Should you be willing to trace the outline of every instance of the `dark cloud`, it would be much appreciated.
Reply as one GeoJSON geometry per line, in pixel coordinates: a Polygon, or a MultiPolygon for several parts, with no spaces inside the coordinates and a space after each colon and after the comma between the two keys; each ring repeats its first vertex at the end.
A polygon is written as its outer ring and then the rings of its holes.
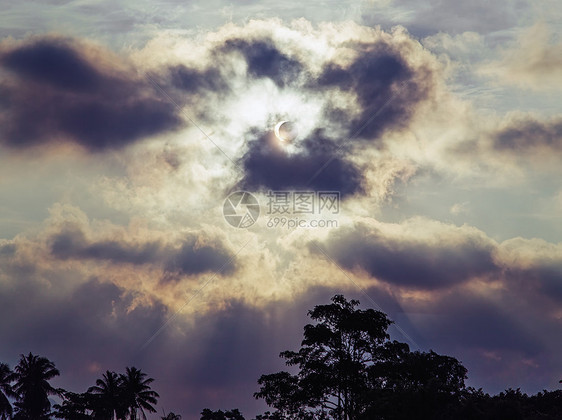
{"type": "Polygon", "coordinates": [[[562,303],[562,263],[558,266],[546,267],[542,268],[538,274],[539,279],[540,277],[541,288],[545,294],[561,303],[562,303]]]}
{"type": "Polygon", "coordinates": [[[113,240],[94,242],[87,241],[85,234],[80,229],[67,229],[51,238],[51,253],[56,257],[60,259],[89,259],[106,260],[115,263],[120,263],[141,264],[152,263],[159,260],[163,253],[163,246],[158,242],[152,242],[144,244],[128,244],[113,240]]]}
{"type": "Polygon", "coordinates": [[[562,301],[562,261],[558,260],[534,265],[536,266],[522,268],[518,267],[507,267],[505,271],[507,276],[512,280],[512,284],[516,282],[520,288],[526,288],[528,292],[532,291],[541,294],[556,305],[559,305],[562,301]]]}
{"type": "Polygon", "coordinates": [[[130,243],[120,240],[110,240],[92,241],[87,239],[83,231],[78,228],[67,228],[61,232],[52,236],[49,241],[52,255],[60,259],[76,259],[108,261],[115,264],[132,264],[136,265],[149,264],[162,265],[166,273],[165,280],[178,279],[182,275],[194,275],[209,272],[216,272],[222,274],[231,274],[236,268],[233,254],[220,241],[200,242],[199,238],[193,235],[188,237],[178,246],[165,245],[158,241],[150,241],[143,243],[130,243]]]}
{"type": "Polygon", "coordinates": [[[166,271],[170,273],[187,274],[199,274],[207,272],[215,272],[223,274],[230,274],[234,272],[236,268],[234,257],[231,251],[227,250],[222,243],[216,241],[208,244],[199,244],[197,237],[190,237],[185,240],[179,248],[174,248],[173,252],[168,252],[165,265],[166,271]]]}
{"type": "MultiPolygon", "coordinates": [[[[298,90],[316,95],[325,95],[326,101],[323,111],[326,123],[332,127],[329,131],[316,130],[306,138],[295,141],[295,151],[287,151],[274,142],[270,133],[251,133],[247,150],[242,158],[243,179],[239,186],[248,189],[320,189],[340,191],[343,196],[364,192],[364,176],[361,169],[349,159],[362,145],[358,140],[371,141],[383,146],[382,136],[389,131],[405,128],[409,123],[418,105],[430,97],[434,84],[432,71],[423,67],[414,68],[409,64],[406,56],[407,52],[385,42],[379,41],[370,44],[354,43],[349,45],[357,54],[350,64],[343,67],[331,61],[327,61],[318,78],[312,78],[303,65],[275,65],[275,71],[285,74],[285,80],[299,80],[298,90]],[[352,105],[341,108],[328,99],[335,91],[350,93],[357,99],[352,105]]],[[[257,75],[270,75],[272,70],[267,66],[268,72],[255,70],[257,75]]],[[[256,54],[269,49],[260,44],[256,54]]],[[[247,57],[251,69],[252,61],[247,57]]]]}
{"type": "Polygon", "coordinates": [[[293,83],[304,70],[303,64],[280,50],[269,38],[251,40],[243,39],[232,39],[226,40],[222,46],[217,50],[216,54],[220,55],[235,52],[242,54],[247,64],[249,76],[257,78],[268,78],[281,87],[293,83]]]}
{"type": "Polygon", "coordinates": [[[343,197],[363,191],[363,175],[358,167],[346,157],[346,147],[341,147],[333,140],[325,136],[322,131],[317,131],[297,144],[295,152],[289,151],[281,145],[272,132],[264,133],[255,133],[255,139],[248,141],[248,150],[241,159],[244,175],[239,187],[250,190],[279,190],[290,189],[339,191],[343,197]]]}
{"type": "Polygon", "coordinates": [[[228,82],[219,69],[215,67],[210,67],[203,70],[194,69],[183,65],[178,65],[169,68],[167,77],[170,84],[179,89],[192,93],[204,93],[206,92],[221,93],[229,92],[230,88],[228,82]]]}
{"type": "Polygon", "coordinates": [[[337,109],[327,109],[327,118],[331,121],[337,121],[347,129],[350,137],[372,140],[377,138],[386,131],[392,129],[398,129],[406,127],[417,105],[429,97],[433,84],[432,73],[427,69],[421,68],[413,69],[409,64],[398,47],[392,46],[381,41],[373,44],[361,44],[353,46],[357,51],[357,56],[349,66],[345,67],[332,63],[326,65],[318,80],[314,81],[315,89],[337,88],[343,91],[355,93],[357,100],[357,104],[360,110],[359,116],[353,118],[343,110],[337,109]]]}
{"type": "Polygon", "coordinates": [[[121,148],[143,138],[180,127],[181,121],[174,106],[163,98],[146,82],[133,72],[103,70],[95,59],[88,56],[88,47],[74,43],[70,40],[57,38],[39,38],[19,46],[5,49],[0,54],[0,68],[9,75],[0,85],[2,96],[0,107],[2,126],[0,133],[0,143],[13,148],[24,148],[48,142],[72,141],[91,151],[121,148]]]}
{"type": "Polygon", "coordinates": [[[15,243],[3,243],[5,244],[0,244],[0,256],[11,256],[15,254],[17,248],[15,243]]]}
{"type": "Polygon", "coordinates": [[[219,124],[225,119],[217,109],[218,104],[231,94],[231,81],[232,75],[229,74],[229,64],[217,58],[204,68],[191,67],[181,64],[171,66],[157,72],[151,72],[150,76],[166,94],[171,96],[179,106],[188,108],[189,117],[198,124],[219,124]]]}
{"type": "Polygon", "coordinates": [[[56,87],[73,91],[92,91],[101,86],[103,82],[103,76],[74,49],[60,40],[40,40],[34,43],[17,48],[4,54],[0,61],[5,68],[25,78],[41,82],[56,87]]]}
{"type": "Polygon", "coordinates": [[[562,149],[562,120],[558,120],[547,122],[530,119],[524,119],[513,122],[507,127],[493,134],[493,145],[496,150],[509,151],[516,153],[533,150],[548,150],[559,153],[562,149]]]}
{"type": "Polygon", "coordinates": [[[207,109],[207,105],[213,103],[211,96],[217,96],[221,98],[232,92],[231,88],[232,78],[237,77],[234,71],[232,58],[238,53],[247,65],[247,77],[251,80],[259,78],[269,78],[281,88],[295,82],[304,69],[303,64],[285,54],[268,38],[251,40],[238,38],[226,40],[221,44],[210,51],[210,58],[206,64],[202,66],[192,67],[182,64],[171,65],[158,73],[152,73],[151,77],[159,82],[159,86],[166,86],[166,90],[180,90],[179,94],[175,95],[174,100],[179,103],[191,102],[195,107],[191,112],[197,113],[198,120],[213,121],[213,117],[207,114],[217,114],[207,109]],[[205,104],[199,101],[201,95],[207,96],[205,104]],[[190,93],[189,97],[184,97],[186,92],[190,93]]]}
{"type": "MultiPolygon", "coordinates": [[[[475,238],[465,237],[461,241],[452,243],[445,241],[438,244],[430,244],[414,239],[398,239],[385,236],[381,231],[357,224],[354,229],[344,229],[332,234],[325,245],[317,244],[323,249],[343,267],[349,270],[361,269],[365,271],[371,276],[391,284],[416,289],[431,289],[446,288],[466,281],[477,276],[499,274],[501,270],[494,262],[492,254],[494,250],[490,244],[482,243],[475,238]]],[[[311,243],[310,248],[312,252],[319,253],[315,245],[311,243]]]]}
{"type": "Polygon", "coordinates": [[[544,349],[531,332],[525,330],[514,317],[504,311],[494,304],[476,295],[467,292],[450,295],[445,299],[436,299],[435,306],[431,309],[436,313],[446,314],[446,316],[435,317],[431,325],[439,336],[434,339],[444,345],[457,347],[461,345],[473,348],[484,348],[490,351],[498,350],[503,351],[514,350],[528,356],[533,356],[544,350],[544,349]],[[462,325],[463,329],[457,329],[456,325],[462,325]]]}

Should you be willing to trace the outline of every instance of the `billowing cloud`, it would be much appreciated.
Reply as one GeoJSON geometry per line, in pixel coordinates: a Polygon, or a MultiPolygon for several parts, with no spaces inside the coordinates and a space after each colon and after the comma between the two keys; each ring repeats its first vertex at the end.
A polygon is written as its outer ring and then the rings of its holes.
{"type": "Polygon", "coordinates": [[[377,139],[381,134],[388,130],[403,128],[407,126],[416,107],[419,103],[430,98],[433,88],[432,77],[432,69],[421,66],[415,68],[408,64],[409,54],[413,55],[406,47],[396,42],[379,40],[365,45],[359,43],[353,46],[357,54],[350,64],[343,66],[328,62],[316,82],[319,89],[336,88],[345,92],[351,91],[355,96],[360,109],[358,115],[342,115],[340,109],[331,110],[329,117],[338,117],[343,120],[339,122],[349,130],[348,136],[371,140],[377,139]]]}
{"type": "Polygon", "coordinates": [[[560,151],[562,147],[562,121],[558,119],[549,121],[541,121],[530,118],[519,118],[502,128],[493,136],[493,144],[494,148],[500,151],[509,151],[513,153],[539,152],[543,151],[548,153],[560,151]]]}
{"type": "Polygon", "coordinates": [[[249,40],[251,39],[234,38],[225,40],[223,45],[218,48],[214,53],[218,55],[236,53],[242,54],[247,65],[247,71],[249,76],[255,78],[268,78],[281,88],[289,84],[293,84],[305,69],[302,63],[296,59],[289,56],[278,48],[271,39],[265,38],[249,40]]]}
{"type": "Polygon", "coordinates": [[[497,82],[503,84],[512,84],[525,89],[548,91],[554,89],[558,90],[562,88],[562,43],[553,34],[552,29],[543,21],[521,31],[510,47],[500,51],[500,60],[490,62],[482,67],[481,73],[487,75],[494,76],[497,82]]]}
{"type": "Polygon", "coordinates": [[[172,89],[192,89],[217,107],[210,115],[208,105],[192,104],[189,111],[217,128],[225,126],[217,137],[242,137],[246,142],[233,151],[234,140],[227,144],[218,143],[226,150],[233,150],[230,157],[237,159],[242,170],[238,186],[251,189],[307,188],[337,190],[346,196],[365,191],[364,166],[373,166],[373,161],[360,162],[361,148],[384,149],[386,141],[383,135],[402,131],[408,127],[419,108],[434,99],[439,65],[414,41],[403,31],[397,30],[391,34],[350,25],[345,26],[345,36],[334,38],[334,34],[342,28],[326,26],[317,31],[318,45],[311,44],[307,33],[298,27],[288,30],[274,20],[268,27],[256,21],[236,31],[221,31],[199,46],[188,64],[167,63],[157,73],[171,76],[172,89]],[[292,120],[299,127],[299,135],[292,145],[281,145],[272,134],[273,124],[282,119],[292,120]],[[232,108],[229,103],[252,99],[260,94],[242,110],[235,104],[232,108]],[[239,115],[251,108],[250,120],[244,125],[246,115],[239,115]],[[263,126],[255,125],[261,118],[263,126]],[[303,108],[301,113],[293,104],[303,108]]]}
{"type": "Polygon", "coordinates": [[[240,188],[252,190],[268,189],[280,191],[294,189],[339,191],[343,197],[363,191],[363,176],[360,169],[356,165],[345,158],[344,148],[339,147],[335,141],[325,136],[323,132],[319,131],[311,134],[298,145],[295,151],[290,152],[279,145],[279,141],[270,131],[248,142],[249,149],[242,159],[242,164],[245,172],[244,177],[240,184],[240,188]]]}
{"type": "Polygon", "coordinates": [[[558,116],[548,117],[542,117],[532,113],[510,113],[500,120],[489,121],[487,125],[475,129],[463,139],[457,143],[450,143],[446,155],[459,160],[458,165],[471,161],[478,160],[482,174],[487,174],[487,183],[514,184],[521,183],[524,178],[529,180],[528,171],[531,167],[536,175],[551,176],[559,172],[560,165],[559,152],[562,146],[562,122],[558,116]]]}
{"type": "Polygon", "coordinates": [[[70,39],[53,37],[37,37],[21,43],[3,43],[0,54],[0,66],[7,76],[0,86],[2,93],[2,128],[0,132],[0,144],[18,149],[46,143],[73,142],[91,151],[121,148],[138,140],[180,127],[182,123],[173,104],[162,98],[149,83],[121,62],[111,62],[112,55],[97,48],[70,39]],[[102,62],[101,56],[107,57],[102,62]]]}
{"type": "Polygon", "coordinates": [[[187,92],[192,95],[199,93],[207,93],[211,92],[216,94],[229,90],[228,82],[217,67],[208,68],[203,71],[183,65],[179,65],[169,68],[167,74],[164,75],[165,80],[172,86],[187,92]]]}
{"type": "Polygon", "coordinates": [[[49,239],[51,253],[55,258],[64,259],[75,259],[108,261],[115,264],[130,264],[137,265],[150,264],[161,265],[166,273],[165,279],[177,278],[178,275],[196,275],[208,272],[216,272],[220,274],[232,274],[236,266],[233,253],[221,243],[200,237],[194,234],[189,235],[177,245],[164,244],[160,241],[151,241],[140,243],[128,243],[121,239],[89,240],[81,229],[77,227],[67,227],[62,232],[55,234],[49,239]]]}
{"type": "Polygon", "coordinates": [[[4,242],[0,242],[0,256],[9,256],[13,255],[16,251],[16,246],[14,243],[6,242],[2,241],[4,242]]]}
{"type": "Polygon", "coordinates": [[[324,241],[313,240],[309,244],[309,250],[320,257],[324,252],[345,270],[360,275],[366,275],[386,284],[407,290],[448,290],[473,284],[506,282],[511,288],[532,287],[535,293],[547,297],[555,302],[559,299],[558,283],[562,281],[562,259],[558,253],[561,246],[537,240],[512,239],[498,243],[479,230],[466,226],[458,227],[421,218],[413,218],[397,225],[365,220],[356,222],[353,226],[341,228],[330,233],[324,241]]]}
{"type": "MultiPolygon", "coordinates": [[[[299,27],[287,28],[277,21],[263,22],[254,21],[244,27],[225,28],[201,43],[177,47],[178,58],[166,60],[151,72],[164,86],[168,86],[178,103],[189,103],[188,112],[207,124],[213,124],[213,130],[218,132],[213,139],[230,158],[240,163],[239,187],[253,189],[291,189],[304,188],[338,190],[345,196],[366,191],[364,169],[377,163],[361,154],[364,148],[384,149],[387,141],[385,135],[400,132],[408,127],[420,107],[435,99],[439,65],[426,51],[403,30],[386,33],[376,29],[370,30],[351,24],[318,28],[314,33],[317,43],[310,43],[310,28],[299,27]],[[292,145],[281,145],[272,134],[273,124],[286,119],[293,121],[298,127],[299,135],[292,145]],[[184,94],[191,93],[205,97],[199,101],[192,101],[184,94]],[[190,56],[183,60],[179,54],[190,50],[190,56]]],[[[151,45],[135,57],[141,63],[145,56],[161,49],[160,45],[151,45]]]]}
{"type": "MultiPolygon", "coordinates": [[[[452,228],[442,231],[438,242],[428,238],[404,235],[398,237],[368,225],[358,224],[353,228],[344,228],[332,233],[325,245],[326,251],[342,267],[351,271],[362,270],[370,276],[399,287],[425,290],[451,287],[478,277],[497,276],[502,269],[494,262],[494,244],[476,232],[465,232],[452,228]]],[[[310,250],[315,251],[315,244],[310,244],[310,250]]]]}
{"type": "Polygon", "coordinates": [[[116,263],[142,264],[151,263],[159,259],[162,249],[162,245],[157,242],[153,242],[137,245],[121,243],[119,241],[113,240],[90,242],[86,239],[85,234],[78,228],[72,229],[68,228],[62,232],[55,235],[51,238],[51,252],[56,258],[65,259],[75,258],[80,259],[107,260],[116,263]]]}

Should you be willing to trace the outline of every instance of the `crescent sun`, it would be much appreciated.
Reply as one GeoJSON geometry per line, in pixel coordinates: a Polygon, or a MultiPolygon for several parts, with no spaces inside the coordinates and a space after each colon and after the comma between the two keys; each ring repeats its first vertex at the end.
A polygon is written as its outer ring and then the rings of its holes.
{"type": "Polygon", "coordinates": [[[280,121],[275,125],[274,132],[275,136],[281,141],[285,142],[287,140],[281,136],[279,132],[280,127],[285,123],[288,121],[280,121]]]}

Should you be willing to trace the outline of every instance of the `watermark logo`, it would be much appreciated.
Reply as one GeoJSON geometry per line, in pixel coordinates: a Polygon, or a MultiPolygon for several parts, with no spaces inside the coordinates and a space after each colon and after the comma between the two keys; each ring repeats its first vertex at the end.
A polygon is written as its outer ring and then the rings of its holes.
{"type": "Polygon", "coordinates": [[[230,194],[225,200],[223,206],[223,214],[226,221],[232,226],[238,228],[247,228],[255,224],[260,214],[260,206],[256,197],[251,193],[244,191],[237,191],[230,194]]]}
{"type": "Polygon", "coordinates": [[[231,194],[226,198],[223,207],[223,214],[226,221],[232,226],[238,228],[247,228],[255,224],[260,214],[260,209],[268,216],[264,226],[268,228],[285,228],[289,229],[302,228],[331,228],[338,227],[338,219],[326,219],[326,216],[338,215],[340,211],[340,193],[336,191],[273,191],[269,190],[266,195],[267,202],[265,206],[261,206],[256,197],[247,191],[238,191],[231,194]],[[322,217],[314,219],[314,215],[322,217]]]}
{"type": "Polygon", "coordinates": [[[268,215],[279,215],[288,214],[292,215],[315,214],[323,214],[327,213],[334,214],[339,214],[340,193],[335,191],[268,191],[267,195],[268,201],[267,203],[268,215]]]}

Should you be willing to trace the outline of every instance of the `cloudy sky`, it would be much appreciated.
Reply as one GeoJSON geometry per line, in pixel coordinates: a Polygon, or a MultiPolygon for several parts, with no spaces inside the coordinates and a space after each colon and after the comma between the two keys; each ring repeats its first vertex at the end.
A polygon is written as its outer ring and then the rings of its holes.
{"type": "MultiPolygon", "coordinates": [[[[154,387],[162,396],[158,407],[194,420],[203,408],[239,408],[250,417],[266,408],[252,397],[258,376],[281,369],[280,351],[298,348],[307,310],[338,293],[361,300],[363,306],[384,310],[395,322],[391,335],[416,349],[433,350],[458,358],[469,370],[468,384],[492,393],[511,387],[530,392],[556,388],[562,376],[562,30],[562,8],[556,0],[447,1],[435,0],[194,1],[75,1],[15,2],[1,0],[0,39],[0,359],[14,366],[20,353],[30,351],[51,358],[62,372],[55,385],[82,392],[107,369],[119,371],[134,364],[155,378],[154,387]],[[223,217],[225,198],[239,190],[251,192],[259,204],[260,217],[248,228],[235,227],[223,217]],[[290,143],[276,137],[274,127],[280,121],[291,121],[299,132],[290,143]],[[338,193],[335,201],[321,201],[325,192],[338,193]],[[311,201],[293,206],[305,192],[311,201]]],[[[253,207],[241,204],[234,209],[241,214],[253,207]]]]}

